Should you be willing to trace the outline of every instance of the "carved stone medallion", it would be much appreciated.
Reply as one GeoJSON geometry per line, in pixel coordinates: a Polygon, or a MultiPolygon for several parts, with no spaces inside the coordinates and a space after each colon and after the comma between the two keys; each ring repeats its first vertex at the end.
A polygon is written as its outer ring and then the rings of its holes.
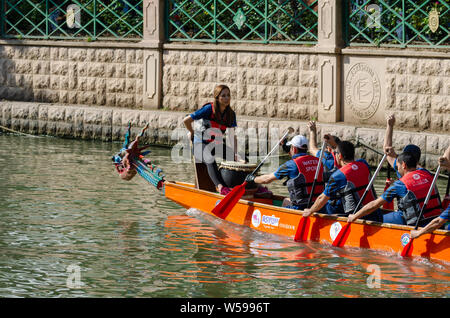
{"type": "Polygon", "coordinates": [[[375,72],[366,63],[357,63],[352,66],[347,75],[345,83],[345,101],[347,105],[349,105],[354,114],[361,119],[367,119],[373,116],[376,112],[380,103],[381,90],[379,78],[375,72]]]}

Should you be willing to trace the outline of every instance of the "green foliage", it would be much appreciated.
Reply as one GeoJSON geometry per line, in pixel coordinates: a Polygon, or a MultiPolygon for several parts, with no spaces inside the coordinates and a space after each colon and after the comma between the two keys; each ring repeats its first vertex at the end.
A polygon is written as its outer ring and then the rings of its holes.
{"type": "Polygon", "coordinates": [[[406,46],[450,46],[450,33],[449,29],[450,23],[450,5],[447,1],[425,0],[392,0],[374,1],[348,0],[349,5],[348,10],[348,28],[347,41],[351,44],[359,43],[366,44],[371,44],[377,46],[383,45],[406,46]],[[382,9],[379,15],[379,23],[373,27],[369,27],[367,22],[376,12],[368,10],[367,5],[376,4],[382,9]],[[429,27],[429,12],[435,8],[439,13],[439,27],[436,32],[432,32],[429,27]]]}
{"type": "Polygon", "coordinates": [[[2,37],[7,38],[41,38],[45,39],[52,38],[85,38],[88,42],[100,39],[141,39],[143,34],[143,23],[142,0],[46,0],[42,1],[36,0],[2,0],[2,37]],[[81,28],[68,28],[66,21],[67,6],[74,4],[80,6],[81,28]]]}
{"type": "Polygon", "coordinates": [[[265,43],[274,42],[317,42],[317,23],[318,17],[317,12],[318,0],[191,0],[168,0],[168,37],[172,40],[180,39],[190,41],[204,41],[261,42],[265,43]],[[240,10],[244,13],[244,23],[240,29],[234,18],[240,10]]]}

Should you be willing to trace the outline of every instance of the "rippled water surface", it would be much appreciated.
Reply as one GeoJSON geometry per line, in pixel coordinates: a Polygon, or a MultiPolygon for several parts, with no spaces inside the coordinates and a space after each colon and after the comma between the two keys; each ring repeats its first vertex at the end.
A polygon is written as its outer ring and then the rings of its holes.
{"type": "MultiPolygon", "coordinates": [[[[110,161],[111,154],[120,148],[120,143],[108,143],[61,139],[49,137],[25,137],[0,134],[0,297],[449,297],[450,265],[421,259],[405,260],[396,255],[360,249],[339,249],[313,243],[296,243],[286,238],[261,233],[226,222],[195,210],[187,210],[170,201],[139,177],[129,182],[120,181],[110,161]],[[374,266],[378,266],[381,279],[378,286],[371,276],[374,266]]],[[[176,164],[170,160],[170,149],[152,147],[151,159],[173,180],[193,182],[194,175],[191,164],[176,164]]],[[[380,176],[377,183],[378,193],[382,192],[385,176],[380,176]]],[[[279,182],[270,189],[286,193],[279,182]]],[[[441,194],[445,192],[446,181],[442,179],[439,184],[441,194]]]]}

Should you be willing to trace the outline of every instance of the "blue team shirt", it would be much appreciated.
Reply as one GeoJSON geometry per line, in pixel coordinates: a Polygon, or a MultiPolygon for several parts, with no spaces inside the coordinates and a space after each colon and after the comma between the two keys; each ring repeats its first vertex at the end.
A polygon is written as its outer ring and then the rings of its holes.
{"type": "MultiPolygon", "coordinates": [[[[328,170],[332,170],[334,167],[334,158],[332,154],[330,152],[326,151],[325,151],[322,159],[322,163],[328,170]]],[[[320,150],[316,153],[316,157],[319,158],[320,158],[321,150],[320,150]]]]}
{"type": "Polygon", "coordinates": [[[298,168],[296,164],[293,159],[295,159],[302,156],[307,155],[307,153],[298,153],[293,155],[292,159],[282,164],[274,174],[277,179],[280,180],[286,177],[288,177],[288,179],[292,179],[297,177],[299,174],[298,168]]]}
{"type": "MultiPolygon", "coordinates": [[[[323,193],[324,194],[329,197],[332,198],[336,196],[339,190],[343,189],[347,184],[347,180],[344,174],[339,170],[337,170],[331,175],[323,193]]],[[[341,199],[332,199],[328,201],[325,207],[328,214],[335,214],[344,213],[343,207],[341,199]]],[[[363,159],[358,159],[357,162],[363,162],[369,168],[368,163],[363,159]]],[[[332,160],[334,167],[334,159],[330,153],[332,160]]]]}
{"type": "MultiPolygon", "coordinates": [[[[194,120],[204,119],[209,120],[211,119],[211,115],[213,114],[213,108],[212,104],[208,104],[203,107],[194,112],[195,113],[190,114],[190,117],[194,120]]],[[[230,127],[235,127],[237,126],[236,117],[234,117],[232,123],[230,127]]]]}

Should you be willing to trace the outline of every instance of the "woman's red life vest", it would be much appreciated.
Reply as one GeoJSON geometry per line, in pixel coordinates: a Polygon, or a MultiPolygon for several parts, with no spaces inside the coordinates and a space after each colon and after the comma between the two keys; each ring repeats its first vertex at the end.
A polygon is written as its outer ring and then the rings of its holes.
{"type": "Polygon", "coordinates": [[[202,123],[201,132],[204,133],[207,131],[208,135],[211,138],[204,140],[208,143],[214,141],[217,143],[222,143],[219,141],[215,141],[216,139],[221,140],[223,140],[223,135],[225,132],[227,128],[227,126],[223,124],[218,123],[215,119],[215,111],[213,103],[208,103],[202,106],[203,107],[211,106],[212,110],[209,120],[202,119],[202,123]]]}
{"type": "MultiPolygon", "coordinates": [[[[312,188],[317,167],[319,160],[318,158],[310,155],[304,155],[293,159],[298,169],[299,174],[296,178],[288,180],[287,185],[292,205],[300,206],[307,205],[312,188]]],[[[320,194],[324,191],[323,172],[323,165],[321,165],[314,190],[311,203],[313,203],[320,194]]]]}
{"type": "MultiPolygon", "coordinates": [[[[342,189],[338,190],[338,196],[341,198],[344,210],[346,214],[353,212],[359,202],[360,199],[363,195],[369,183],[371,178],[369,169],[367,165],[363,162],[357,161],[352,162],[347,164],[339,169],[345,176],[347,181],[347,185],[342,189]]],[[[376,198],[375,190],[372,185],[372,189],[369,190],[367,194],[359,208],[359,209],[376,198]]]]}
{"type": "MultiPolygon", "coordinates": [[[[427,171],[423,169],[420,169],[406,173],[400,180],[405,184],[408,191],[407,194],[398,201],[399,210],[402,211],[404,217],[407,225],[415,225],[423,205],[433,179],[433,176],[427,171]]],[[[441,214],[441,203],[437,187],[435,186],[432,192],[429,200],[424,210],[422,217],[420,221],[422,224],[427,223],[432,219],[441,214]]]]}

